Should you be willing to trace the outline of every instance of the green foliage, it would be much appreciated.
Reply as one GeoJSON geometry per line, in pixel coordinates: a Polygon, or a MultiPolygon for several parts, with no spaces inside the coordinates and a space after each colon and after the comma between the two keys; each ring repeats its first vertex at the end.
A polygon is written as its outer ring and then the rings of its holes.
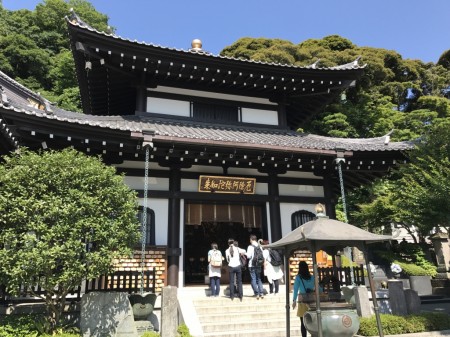
{"type": "Polygon", "coordinates": [[[386,264],[395,263],[399,265],[402,269],[402,274],[409,276],[429,276],[434,277],[437,273],[437,269],[431,262],[426,259],[423,249],[419,244],[406,243],[397,245],[395,251],[375,251],[374,253],[383,259],[384,259],[386,264]]]}
{"type": "Polygon", "coordinates": [[[254,39],[246,37],[223,49],[221,55],[268,62],[289,63],[299,66],[309,65],[320,59],[318,67],[327,67],[350,62],[361,56],[362,63],[368,64],[364,74],[355,87],[346,90],[345,99],[335,101],[305,125],[295,125],[294,128],[301,128],[307,132],[337,137],[377,137],[382,136],[393,130],[392,140],[409,140],[418,138],[432,125],[437,117],[449,116],[442,113],[448,109],[442,101],[433,103],[421,98],[431,95],[444,99],[442,89],[450,86],[450,74],[443,65],[426,64],[418,60],[404,60],[397,52],[380,48],[358,47],[347,39],[333,34],[322,39],[309,39],[297,45],[285,40],[260,38],[254,39]]]}
{"type": "Polygon", "coordinates": [[[128,255],[132,246],[139,240],[139,224],[136,217],[137,209],[136,194],[124,184],[121,176],[115,174],[115,169],[101,163],[97,158],[89,157],[72,149],[67,149],[60,152],[51,151],[36,154],[21,148],[20,152],[4,158],[4,162],[0,167],[0,258],[0,275],[11,293],[17,293],[20,285],[32,287],[38,277],[40,286],[50,295],[44,298],[49,313],[48,320],[52,328],[57,327],[60,322],[66,294],[81,283],[84,278],[92,279],[110,271],[113,259],[128,255]]]}
{"type": "Polygon", "coordinates": [[[450,49],[445,51],[444,51],[440,57],[437,63],[442,66],[448,70],[450,70],[450,49]]]}
{"type": "Polygon", "coordinates": [[[344,267],[350,267],[352,265],[354,267],[358,266],[358,264],[354,262],[350,262],[350,261],[347,256],[343,255],[341,255],[341,266],[344,267]]]}
{"type": "Polygon", "coordinates": [[[145,332],[141,337],[159,337],[160,335],[160,334],[154,331],[147,331],[149,332],[145,332]]]}
{"type": "Polygon", "coordinates": [[[36,315],[27,315],[21,316],[12,315],[0,317],[0,337],[36,337],[39,333],[35,327],[35,323],[36,315]]]}
{"type": "Polygon", "coordinates": [[[90,2],[83,0],[45,0],[36,6],[34,11],[25,10],[9,11],[0,7],[0,70],[33,90],[41,92],[47,98],[58,103],[60,107],[70,110],[80,111],[81,107],[72,54],[69,50],[70,44],[68,38],[65,16],[69,15],[70,8],[74,8],[75,12],[85,21],[94,27],[102,31],[112,30],[108,26],[108,17],[101,13],[97,12],[90,2]]]}
{"type": "MultiPolygon", "coordinates": [[[[422,313],[418,315],[399,316],[383,314],[380,315],[383,331],[385,335],[413,333],[444,330],[450,329],[450,316],[445,313],[433,313],[422,313]]],[[[364,336],[378,336],[378,331],[375,315],[370,317],[360,317],[360,328],[357,334],[364,336]]]]}
{"type": "MultiPolygon", "coordinates": [[[[418,231],[418,235],[422,238],[426,237],[432,228],[437,227],[450,228],[450,205],[448,201],[450,190],[450,119],[436,118],[433,125],[428,126],[427,131],[422,137],[416,148],[408,153],[410,163],[401,166],[399,170],[386,179],[376,181],[370,186],[362,187],[348,195],[349,205],[357,205],[349,208],[350,222],[371,229],[383,226],[389,229],[391,224],[395,224],[401,226],[411,234],[411,225],[415,226],[418,231]]],[[[410,113],[412,118],[420,118],[418,110],[410,113]]],[[[425,118],[430,112],[424,112],[420,117],[425,118]]],[[[409,130],[413,130],[412,126],[409,130]]]]}
{"type": "Polygon", "coordinates": [[[185,324],[182,324],[178,326],[177,331],[177,337],[192,337],[188,328],[185,324]]]}

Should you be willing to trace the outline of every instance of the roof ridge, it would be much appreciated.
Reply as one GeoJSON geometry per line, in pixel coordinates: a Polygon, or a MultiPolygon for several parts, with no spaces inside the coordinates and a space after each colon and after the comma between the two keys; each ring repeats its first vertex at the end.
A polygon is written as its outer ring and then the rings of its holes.
{"type": "Polygon", "coordinates": [[[192,50],[193,49],[186,50],[181,48],[169,47],[143,41],[141,42],[137,41],[136,39],[132,40],[128,38],[125,38],[117,34],[97,30],[86,23],[73,11],[70,19],[68,16],[65,17],[68,24],[108,37],[123,41],[156,48],[173,51],[199,55],[205,57],[220,59],[224,59],[255,64],[267,65],[286,68],[299,69],[329,70],[333,71],[365,69],[366,65],[360,66],[355,61],[345,64],[332,67],[317,67],[316,63],[306,66],[298,66],[291,64],[258,61],[249,59],[231,57],[218,54],[213,54],[209,52],[192,50]]]}
{"type": "Polygon", "coordinates": [[[45,106],[45,111],[49,113],[53,112],[52,108],[57,107],[51,102],[40,94],[33,91],[27,87],[21,84],[17,81],[12,78],[2,71],[0,69],[0,78],[2,78],[11,85],[17,89],[30,96],[37,101],[41,103],[45,106]]]}

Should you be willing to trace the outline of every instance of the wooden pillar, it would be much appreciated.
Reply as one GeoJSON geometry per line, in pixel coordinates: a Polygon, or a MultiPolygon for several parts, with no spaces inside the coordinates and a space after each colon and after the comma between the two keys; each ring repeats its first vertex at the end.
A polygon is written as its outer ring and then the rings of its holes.
{"type": "Polygon", "coordinates": [[[335,202],[335,195],[333,194],[332,187],[332,180],[333,178],[331,172],[326,172],[324,176],[324,193],[325,203],[326,215],[331,219],[336,219],[335,202]]]}
{"type": "Polygon", "coordinates": [[[171,286],[178,286],[179,260],[181,255],[180,240],[180,199],[179,194],[181,187],[181,182],[180,167],[171,167],[169,181],[169,189],[170,197],[169,195],[168,216],[168,270],[167,272],[168,280],[167,284],[171,286]]]}
{"type": "Polygon", "coordinates": [[[269,172],[268,175],[269,180],[268,183],[269,205],[270,222],[271,230],[271,241],[274,242],[282,238],[281,221],[281,216],[280,207],[279,194],[278,177],[276,172],[269,172]]]}
{"type": "Polygon", "coordinates": [[[143,73],[140,80],[140,84],[136,87],[136,111],[139,112],[145,112],[147,107],[147,89],[145,85],[146,75],[147,74],[143,73]]]}

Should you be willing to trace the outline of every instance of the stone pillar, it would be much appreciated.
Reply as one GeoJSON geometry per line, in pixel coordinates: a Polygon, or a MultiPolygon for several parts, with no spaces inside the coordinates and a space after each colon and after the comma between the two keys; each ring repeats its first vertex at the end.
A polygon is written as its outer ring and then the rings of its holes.
{"type": "Polygon", "coordinates": [[[449,238],[448,234],[438,232],[430,238],[433,244],[435,251],[437,263],[437,270],[438,274],[437,274],[436,278],[445,278],[450,279],[450,245],[449,238]]]}
{"type": "Polygon", "coordinates": [[[404,292],[408,314],[416,314],[420,313],[421,301],[419,296],[417,292],[411,289],[405,289],[404,292]]]}
{"type": "Polygon", "coordinates": [[[177,291],[177,287],[168,286],[162,289],[161,308],[161,337],[176,337],[177,333],[178,323],[178,310],[177,291]]]}
{"type": "Polygon", "coordinates": [[[271,231],[271,241],[274,242],[282,238],[281,221],[281,215],[280,208],[279,193],[278,180],[277,173],[273,172],[268,173],[269,180],[268,184],[269,204],[270,223],[271,231]]]}
{"type": "Polygon", "coordinates": [[[169,181],[169,192],[170,192],[168,212],[168,249],[167,253],[168,257],[168,285],[174,286],[178,286],[179,260],[181,255],[181,251],[179,239],[180,235],[180,199],[179,194],[181,187],[181,182],[180,167],[171,167],[169,181]]]}
{"type": "Polygon", "coordinates": [[[398,280],[388,280],[389,298],[389,302],[393,315],[399,315],[404,316],[408,314],[407,309],[405,296],[403,288],[403,283],[398,280]]]}
{"type": "Polygon", "coordinates": [[[371,308],[371,304],[369,300],[368,291],[367,287],[363,286],[358,286],[353,288],[355,303],[358,315],[361,317],[369,317],[372,315],[371,308]]]}

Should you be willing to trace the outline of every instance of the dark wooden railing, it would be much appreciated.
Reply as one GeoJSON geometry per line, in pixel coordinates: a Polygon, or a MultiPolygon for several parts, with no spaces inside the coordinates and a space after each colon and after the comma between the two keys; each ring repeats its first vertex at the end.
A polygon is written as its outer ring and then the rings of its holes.
{"type": "MultiPolygon", "coordinates": [[[[327,291],[333,290],[333,286],[337,288],[338,284],[339,286],[352,285],[351,271],[351,267],[341,267],[337,268],[329,267],[322,267],[318,268],[319,282],[323,283],[324,290],[327,291]]],[[[363,264],[359,266],[353,266],[353,275],[355,284],[360,285],[365,285],[364,275],[364,271],[363,264]]]]}
{"type": "MultiPolygon", "coordinates": [[[[94,291],[100,292],[113,291],[128,292],[129,294],[139,292],[141,288],[141,271],[116,271],[111,274],[103,275],[96,279],[83,281],[83,284],[75,288],[67,295],[66,299],[70,301],[79,301],[84,293],[88,293],[94,291]]],[[[13,296],[8,293],[5,285],[0,285],[0,303],[40,302],[44,301],[40,296],[45,296],[46,291],[42,289],[38,278],[35,279],[34,286],[30,289],[23,286],[20,287],[18,296],[13,296]]],[[[143,288],[144,292],[155,292],[156,287],[155,268],[144,271],[144,281],[143,288]]]]}

